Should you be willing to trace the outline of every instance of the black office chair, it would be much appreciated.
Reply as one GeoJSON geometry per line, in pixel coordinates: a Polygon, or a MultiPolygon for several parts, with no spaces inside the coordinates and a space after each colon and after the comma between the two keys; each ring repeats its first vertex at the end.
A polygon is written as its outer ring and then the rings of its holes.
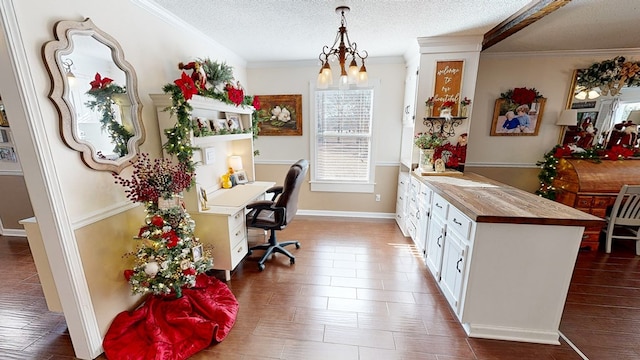
{"type": "Polygon", "coordinates": [[[296,248],[300,249],[300,243],[297,241],[288,241],[279,243],[276,238],[276,231],[284,229],[293,219],[297,211],[297,206],[300,189],[307,173],[309,164],[307,160],[301,159],[291,166],[286,176],[283,186],[275,186],[267,190],[267,193],[273,193],[272,199],[253,202],[246,207],[251,210],[246,217],[246,223],[248,227],[260,228],[266,230],[270,230],[270,237],[268,242],[260,245],[255,246],[249,249],[249,255],[255,250],[267,250],[260,259],[258,265],[260,271],[264,270],[265,266],[264,264],[268,257],[275,252],[281,253],[289,257],[291,265],[295,263],[295,257],[283,247],[295,244],[296,248]]]}

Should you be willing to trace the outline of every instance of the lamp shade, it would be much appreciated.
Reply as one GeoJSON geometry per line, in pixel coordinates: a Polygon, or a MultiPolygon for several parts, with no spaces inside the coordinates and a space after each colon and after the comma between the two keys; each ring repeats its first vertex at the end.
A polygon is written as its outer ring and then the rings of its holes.
{"type": "Polygon", "coordinates": [[[234,155],[236,156],[230,156],[228,160],[229,164],[230,167],[235,171],[237,171],[243,169],[242,159],[241,156],[234,155]]]}
{"type": "Polygon", "coordinates": [[[628,116],[627,121],[631,122],[636,125],[640,125],[640,110],[633,110],[635,111],[631,111],[628,116]]]}
{"type": "Polygon", "coordinates": [[[573,109],[566,109],[568,110],[563,110],[560,114],[556,123],[556,125],[561,126],[576,126],[577,124],[577,110],[573,109]]]}

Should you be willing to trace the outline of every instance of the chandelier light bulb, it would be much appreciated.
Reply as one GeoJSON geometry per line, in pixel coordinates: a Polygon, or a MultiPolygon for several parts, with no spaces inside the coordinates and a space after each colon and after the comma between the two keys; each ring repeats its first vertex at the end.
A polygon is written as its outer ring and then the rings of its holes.
{"type": "Polygon", "coordinates": [[[355,60],[355,58],[352,58],[348,70],[348,76],[349,84],[354,84],[357,82],[359,70],[358,66],[355,60]]]}

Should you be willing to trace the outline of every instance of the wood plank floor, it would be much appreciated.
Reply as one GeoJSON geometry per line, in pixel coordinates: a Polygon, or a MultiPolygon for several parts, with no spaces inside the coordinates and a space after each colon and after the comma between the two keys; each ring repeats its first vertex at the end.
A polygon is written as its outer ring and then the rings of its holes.
{"type": "MultiPolygon", "coordinates": [[[[297,258],[293,267],[284,256],[279,255],[267,262],[265,272],[257,271],[257,252],[238,267],[228,284],[240,302],[240,311],[234,328],[225,340],[194,355],[192,359],[254,360],[261,359],[329,359],[380,360],[535,359],[578,360],[583,358],[564,340],[557,346],[467,338],[409,239],[403,237],[394,222],[389,220],[313,219],[297,217],[287,229],[279,234],[280,240],[299,239],[303,248],[293,251],[297,258]]],[[[580,252],[561,325],[561,332],[589,359],[640,359],[640,257],[635,257],[633,243],[618,242],[610,256],[600,252],[580,252]]],[[[0,359],[73,359],[73,351],[63,315],[48,312],[26,239],[0,236],[0,359]]]]}

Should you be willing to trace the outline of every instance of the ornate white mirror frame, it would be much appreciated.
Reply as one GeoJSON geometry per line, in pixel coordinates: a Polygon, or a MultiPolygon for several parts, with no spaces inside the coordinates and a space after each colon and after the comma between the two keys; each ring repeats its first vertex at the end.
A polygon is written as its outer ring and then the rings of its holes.
{"type": "Polygon", "coordinates": [[[49,96],[57,109],[60,117],[60,133],[66,145],[79,152],[84,163],[92,169],[118,173],[136,159],[139,153],[139,145],[145,140],[145,133],[141,118],[142,107],[137,91],[137,78],[133,68],[124,58],[122,49],[115,39],[98,28],[89,18],[81,22],[66,20],[57,22],[54,27],[55,39],[44,44],[42,51],[43,58],[53,84],[49,96]],[[105,81],[105,77],[112,81],[105,81]]]}

